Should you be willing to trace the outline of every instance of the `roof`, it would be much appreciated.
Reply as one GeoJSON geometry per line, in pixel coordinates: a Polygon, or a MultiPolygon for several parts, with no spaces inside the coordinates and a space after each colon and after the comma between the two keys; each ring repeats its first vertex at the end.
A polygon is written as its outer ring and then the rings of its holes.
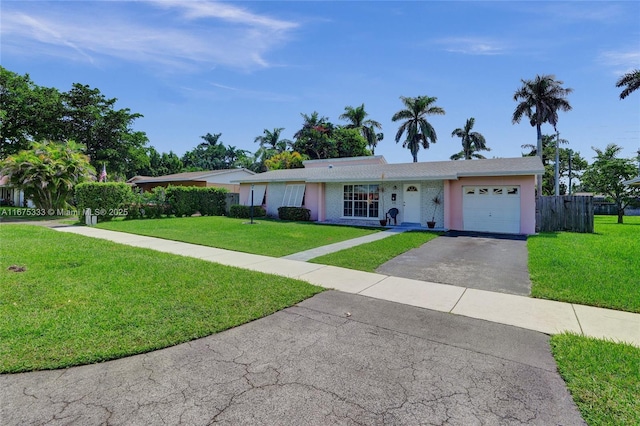
{"type": "Polygon", "coordinates": [[[357,165],[338,167],[290,169],[284,170],[275,170],[236,180],[241,183],[302,181],[307,182],[363,182],[367,181],[456,180],[462,177],[538,175],[544,173],[544,168],[539,157],[520,157],[512,158],[468,160],[390,164],[357,165]]]}
{"type": "Polygon", "coordinates": [[[228,169],[207,171],[187,172],[154,177],[144,176],[135,176],[127,181],[129,183],[133,183],[137,184],[146,183],[171,182],[184,181],[203,181],[212,176],[221,175],[240,171],[244,171],[250,174],[256,174],[248,169],[241,168],[243,169],[228,169]]]}
{"type": "Polygon", "coordinates": [[[640,187],[640,176],[633,179],[626,181],[622,182],[625,184],[629,186],[638,187],[640,187]]]}

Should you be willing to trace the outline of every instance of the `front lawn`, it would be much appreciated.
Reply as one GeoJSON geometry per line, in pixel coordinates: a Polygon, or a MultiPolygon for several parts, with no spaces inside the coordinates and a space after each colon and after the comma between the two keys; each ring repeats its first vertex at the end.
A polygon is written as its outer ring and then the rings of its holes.
{"type": "Polygon", "coordinates": [[[171,218],[126,221],[122,220],[101,223],[97,227],[111,230],[156,237],[248,253],[280,257],[318,247],[378,232],[378,229],[367,229],[342,226],[335,226],[301,222],[286,222],[263,219],[256,220],[252,226],[247,219],[238,219],[215,216],[205,217],[171,218]]]}
{"type": "Polygon", "coordinates": [[[558,369],[574,399],[584,419],[590,426],[601,425],[640,425],[640,348],[625,344],[616,343],[569,334],[553,335],[551,341],[552,351],[558,365],[558,369]]]}
{"type": "Polygon", "coordinates": [[[529,267],[532,283],[532,296],[542,298],[640,313],[640,217],[624,217],[625,224],[616,224],[616,216],[595,216],[595,234],[583,234],[563,232],[557,233],[548,233],[532,236],[528,239],[529,267]]]}
{"type": "Polygon", "coordinates": [[[0,231],[0,373],[60,368],[103,361],[158,349],[212,334],[265,316],[301,301],[321,291],[319,287],[297,280],[234,268],[200,260],[117,244],[30,225],[16,225],[2,224],[0,231]]]}
{"type": "Polygon", "coordinates": [[[439,233],[427,232],[405,232],[393,236],[340,251],[321,256],[311,260],[309,262],[329,265],[370,272],[374,272],[379,266],[397,256],[421,245],[439,236],[439,233]]]}

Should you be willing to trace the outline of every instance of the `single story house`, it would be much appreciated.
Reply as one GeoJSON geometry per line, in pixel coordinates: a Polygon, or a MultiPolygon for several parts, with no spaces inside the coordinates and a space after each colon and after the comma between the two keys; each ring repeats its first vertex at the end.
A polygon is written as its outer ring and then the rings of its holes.
{"type": "Polygon", "coordinates": [[[531,234],[535,232],[535,196],[536,176],[545,172],[539,157],[500,158],[496,159],[388,164],[383,156],[371,156],[305,161],[301,169],[275,170],[238,179],[240,186],[240,204],[250,205],[253,193],[253,204],[264,206],[268,215],[277,217],[279,206],[300,206],[310,210],[312,221],[361,224],[365,222],[373,225],[385,218],[389,209],[398,208],[397,223],[426,225],[427,221],[435,221],[437,229],[461,230],[518,234],[531,234]]]}
{"type": "Polygon", "coordinates": [[[188,172],[155,177],[143,176],[136,176],[128,180],[127,182],[147,192],[158,186],[166,187],[170,185],[179,186],[214,187],[225,188],[232,192],[238,193],[240,188],[238,184],[233,182],[254,175],[255,172],[243,168],[241,169],[228,169],[208,171],[188,172]]]}

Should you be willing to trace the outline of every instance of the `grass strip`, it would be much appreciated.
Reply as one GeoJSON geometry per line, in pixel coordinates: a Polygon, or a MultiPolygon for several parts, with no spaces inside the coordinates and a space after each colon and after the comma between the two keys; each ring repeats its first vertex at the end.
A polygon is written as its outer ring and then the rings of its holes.
{"type": "Polygon", "coordinates": [[[640,348],[629,345],[568,334],[560,334],[551,337],[551,347],[561,375],[565,381],[585,421],[591,426],[606,425],[640,425],[640,348]]]}
{"type": "Polygon", "coordinates": [[[595,234],[583,234],[563,232],[555,233],[544,233],[528,238],[529,267],[532,283],[532,296],[535,297],[640,313],[640,234],[640,217],[625,217],[625,224],[616,224],[616,216],[595,216],[595,234]]]}
{"type": "Polygon", "coordinates": [[[264,219],[256,220],[252,226],[247,219],[237,219],[225,217],[209,216],[205,217],[171,218],[105,222],[98,225],[100,228],[179,241],[248,253],[279,257],[338,242],[378,232],[378,229],[326,225],[304,222],[286,222],[264,219]]]}
{"type": "Polygon", "coordinates": [[[311,263],[315,263],[335,266],[362,271],[373,272],[381,265],[391,259],[414,248],[418,247],[427,242],[439,236],[440,234],[432,232],[411,231],[397,234],[383,239],[325,255],[310,260],[311,263]]]}
{"type": "Polygon", "coordinates": [[[283,309],[322,291],[319,287],[297,280],[220,265],[196,259],[136,248],[34,226],[3,224],[0,230],[0,373],[7,373],[60,368],[109,360],[171,346],[240,325],[283,309]],[[25,268],[24,272],[9,271],[11,265],[25,268]]]}

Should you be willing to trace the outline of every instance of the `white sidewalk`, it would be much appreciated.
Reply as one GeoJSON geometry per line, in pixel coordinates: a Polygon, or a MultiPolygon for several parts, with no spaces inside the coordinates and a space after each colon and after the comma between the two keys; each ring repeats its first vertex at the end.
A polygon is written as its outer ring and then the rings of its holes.
{"type": "Polygon", "coordinates": [[[593,337],[625,342],[640,347],[640,314],[631,313],[574,304],[433,283],[310,263],[289,258],[274,258],[155,238],[88,227],[62,227],[55,230],[108,240],[118,243],[186,256],[242,268],[300,279],[323,287],[424,308],[500,323],[551,334],[567,331],[593,337]]]}

